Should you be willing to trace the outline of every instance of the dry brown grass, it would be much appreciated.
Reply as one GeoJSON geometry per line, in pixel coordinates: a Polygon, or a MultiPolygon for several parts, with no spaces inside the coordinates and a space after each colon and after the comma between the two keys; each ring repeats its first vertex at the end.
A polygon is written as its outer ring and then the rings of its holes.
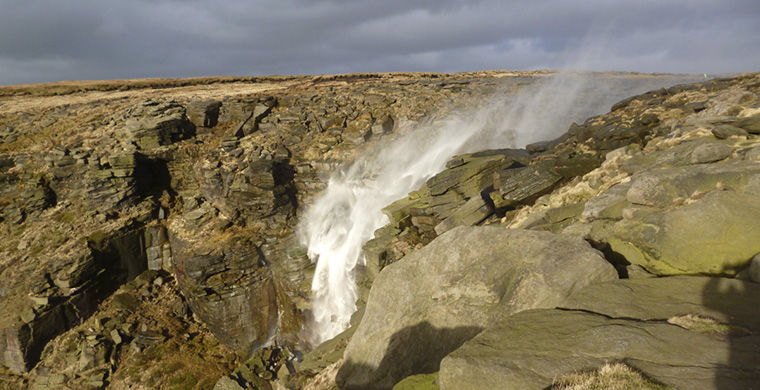
{"type": "Polygon", "coordinates": [[[711,318],[703,316],[691,314],[673,317],[668,319],[667,322],[695,332],[711,335],[721,338],[725,338],[734,335],[749,335],[751,332],[744,328],[728,324],[721,323],[711,318]]]}
{"type": "Polygon", "coordinates": [[[198,390],[211,388],[221,376],[231,371],[239,363],[233,351],[223,345],[202,325],[193,323],[189,325],[182,320],[167,313],[167,308],[176,305],[176,301],[181,299],[174,279],[165,283],[156,299],[149,301],[142,301],[140,306],[126,322],[135,323],[155,323],[154,328],[161,329],[171,337],[157,345],[151,346],[140,352],[125,349],[120,357],[119,367],[111,379],[110,389],[151,389],[156,388],[167,389],[198,390]],[[184,333],[195,335],[188,341],[182,336],[184,333]]]}
{"type": "Polygon", "coordinates": [[[555,390],[628,390],[632,389],[661,390],[670,389],[667,386],[657,383],[622,363],[607,363],[598,370],[594,371],[580,372],[566,375],[556,380],[551,388],[555,390]]]}
{"type": "Polygon", "coordinates": [[[338,371],[343,363],[342,359],[323,369],[319,374],[312,378],[304,385],[303,390],[337,390],[336,378],[338,371]]]}
{"type": "Polygon", "coordinates": [[[311,84],[340,81],[345,82],[378,79],[413,78],[450,78],[494,76],[492,77],[519,76],[537,76],[553,74],[557,71],[550,70],[522,71],[510,71],[493,70],[487,71],[448,73],[412,72],[360,73],[313,75],[277,75],[255,76],[227,76],[184,78],[150,78],[132,79],[63,81],[42,83],[0,86],[0,97],[19,96],[58,96],[97,91],[105,92],[137,90],[142,89],[163,89],[220,84],[244,83],[248,84],[265,83],[277,83],[289,81],[307,82],[311,84]]]}
{"type": "Polygon", "coordinates": [[[229,76],[223,77],[175,78],[152,78],[117,80],[97,80],[63,81],[47,83],[0,86],[0,96],[56,96],[95,91],[124,91],[140,89],[161,89],[214,84],[247,83],[278,82],[303,78],[307,76],[274,76],[242,77],[229,76]]]}

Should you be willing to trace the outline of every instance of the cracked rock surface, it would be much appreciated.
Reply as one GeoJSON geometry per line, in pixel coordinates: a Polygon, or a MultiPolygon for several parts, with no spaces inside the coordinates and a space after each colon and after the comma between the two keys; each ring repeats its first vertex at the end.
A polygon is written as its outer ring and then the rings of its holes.
{"type": "Polygon", "coordinates": [[[486,327],[505,321],[508,314],[539,307],[553,307],[574,291],[588,284],[616,279],[617,275],[613,267],[602,258],[601,254],[584,241],[576,237],[529,230],[509,230],[498,227],[468,227],[460,226],[438,237],[429,244],[383,270],[373,285],[362,321],[347,348],[344,356],[345,362],[337,377],[340,387],[355,389],[379,389],[389,387],[410,374],[435,371],[441,358],[486,327]]]}
{"type": "Polygon", "coordinates": [[[439,381],[440,389],[491,389],[495,388],[526,389],[543,389],[551,385],[556,378],[572,372],[594,369],[610,362],[623,362],[660,383],[680,389],[710,389],[751,388],[757,384],[760,377],[757,352],[760,347],[760,316],[755,308],[760,296],[760,284],[722,278],[694,277],[670,277],[656,279],[622,280],[589,286],[572,295],[557,309],[539,309],[518,313],[484,331],[447,356],[441,363],[439,381]]]}

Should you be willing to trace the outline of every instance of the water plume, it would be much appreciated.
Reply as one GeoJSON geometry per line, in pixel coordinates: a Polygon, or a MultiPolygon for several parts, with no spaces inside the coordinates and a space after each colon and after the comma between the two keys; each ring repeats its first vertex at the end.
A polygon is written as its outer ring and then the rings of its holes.
{"type": "Polygon", "coordinates": [[[495,95],[477,109],[466,112],[456,112],[441,118],[433,118],[333,174],[325,190],[307,211],[299,227],[300,240],[308,247],[308,256],[317,265],[312,285],[313,301],[309,340],[314,346],[333,337],[348,327],[350,318],[356,309],[357,290],[355,270],[358,264],[363,264],[362,245],[372,237],[374,231],[389,222],[380,209],[420,187],[425,181],[443,169],[446,162],[455,154],[491,148],[522,147],[527,143],[553,138],[564,132],[572,121],[579,121],[590,115],[608,110],[612,103],[631,94],[653,88],[667,81],[642,78],[638,83],[581,72],[567,72],[542,79],[516,93],[495,95]]]}

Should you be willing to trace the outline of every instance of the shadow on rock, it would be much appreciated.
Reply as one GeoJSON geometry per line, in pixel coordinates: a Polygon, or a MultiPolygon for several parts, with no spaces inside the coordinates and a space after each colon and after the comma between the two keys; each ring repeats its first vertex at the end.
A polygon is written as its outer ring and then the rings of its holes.
{"type": "Polygon", "coordinates": [[[378,367],[373,367],[362,364],[357,364],[349,360],[345,362],[337,374],[336,381],[340,389],[390,389],[399,381],[410,375],[431,373],[438,372],[441,361],[446,355],[460,347],[463,343],[478,334],[483,329],[479,327],[466,326],[453,328],[436,328],[426,321],[413,326],[405,328],[393,334],[381,361],[378,367]]]}
{"type": "Polygon", "coordinates": [[[726,318],[730,319],[729,323],[721,325],[720,333],[725,335],[728,346],[728,354],[725,366],[718,368],[715,373],[715,390],[725,390],[743,388],[760,388],[760,334],[760,329],[753,326],[758,324],[756,317],[760,315],[750,307],[760,301],[760,288],[755,284],[750,282],[738,283],[721,283],[721,278],[713,278],[706,285],[703,292],[703,301],[705,306],[724,313],[726,318]]]}

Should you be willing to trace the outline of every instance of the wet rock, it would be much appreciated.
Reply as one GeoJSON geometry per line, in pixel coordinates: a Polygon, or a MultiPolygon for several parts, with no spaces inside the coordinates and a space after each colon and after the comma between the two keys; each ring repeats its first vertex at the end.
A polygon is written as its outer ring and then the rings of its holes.
{"type": "Polygon", "coordinates": [[[446,170],[436,175],[427,181],[426,185],[432,196],[440,195],[450,190],[458,193],[467,198],[471,197],[478,193],[486,187],[492,184],[492,176],[495,171],[503,166],[509,166],[513,164],[513,160],[501,155],[476,157],[475,156],[467,157],[463,164],[446,170]]]}
{"type": "Polygon", "coordinates": [[[623,125],[612,125],[598,130],[593,134],[592,138],[594,142],[594,148],[599,151],[611,151],[630,144],[636,144],[643,145],[647,137],[652,133],[653,125],[643,125],[639,126],[623,125]]]}
{"type": "Polygon", "coordinates": [[[586,156],[582,155],[566,159],[559,159],[553,162],[553,170],[564,178],[572,178],[577,176],[581,176],[599,167],[601,163],[600,158],[593,156],[586,156]]]}
{"type": "Polygon", "coordinates": [[[362,248],[369,275],[372,279],[377,275],[384,266],[388,264],[389,249],[395,237],[400,231],[394,228],[390,225],[386,225],[386,226],[376,230],[374,233],[374,238],[365,243],[362,248]]]}
{"type": "Polygon", "coordinates": [[[541,141],[529,144],[525,148],[528,152],[533,153],[537,153],[544,152],[551,149],[565,139],[562,137],[554,140],[545,141],[541,141]]]}
{"type": "Polygon", "coordinates": [[[445,220],[461,208],[458,215],[441,225],[442,232],[460,224],[472,224],[480,222],[494,211],[490,200],[482,198],[482,193],[489,193],[494,183],[494,173],[501,170],[508,170],[528,162],[529,157],[526,151],[514,149],[483,150],[477,153],[455,156],[447,164],[449,168],[432,177],[421,188],[405,198],[386,206],[382,211],[388,216],[394,228],[402,228],[412,225],[412,217],[419,225],[434,224],[445,220]],[[467,207],[463,206],[469,201],[467,207]]]}

